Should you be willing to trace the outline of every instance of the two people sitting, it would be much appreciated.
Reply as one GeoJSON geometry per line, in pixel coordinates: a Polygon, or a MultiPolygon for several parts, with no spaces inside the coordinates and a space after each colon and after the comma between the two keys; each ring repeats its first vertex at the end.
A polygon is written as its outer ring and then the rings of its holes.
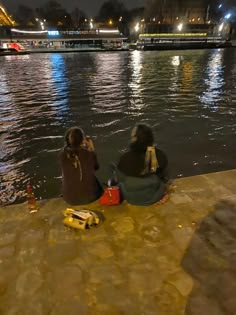
{"type": "MultiPolygon", "coordinates": [[[[167,198],[167,174],[168,160],[164,152],[153,145],[154,141],[153,133],[151,128],[144,124],[139,124],[133,128],[131,135],[131,141],[128,149],[120,158],[116,168],[116,175],[123,199],[131,204],[138,205],[150,205],[156,203],[165,201],[167,198]]],[[[85,136],[83,130],[77,127],[73,127],[67,131],[65,138],[65,146],[60,155],[60,159],[62,172],[62,194],[65,201],[71,205],[87,204],[96,200],[102,195],[103,191],[102,187],[95,175],[96,170],[98,170],[99,166],[93,143],[91,139],[85,136]]]]}

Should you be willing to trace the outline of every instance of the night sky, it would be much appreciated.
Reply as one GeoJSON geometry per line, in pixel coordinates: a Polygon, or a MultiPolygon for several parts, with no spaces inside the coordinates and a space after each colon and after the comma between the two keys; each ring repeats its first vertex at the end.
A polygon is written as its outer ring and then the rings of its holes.
{"type": "MultiPolygon", "coordinates": [[[[77,7],[81,9],[90,16],[92,17],[96,15],[101,5],[104,1],[105,0],[58,0],[56,1],[60,3],[70,12],[73,8],[77,7]]],[[[27,5],[31,7],[37,7],[42,6],[43,2],[44,3],[48,1],[36,0],[1,0],[0,2],[4,5],[7,10],[8,10],[9,14],[14,13],[18,4],[23,4],[27,5]]],[[[127,8],[140,7],[144,5],[144,0],[124,0],[123,3],[125,4],[127,8]]]]}

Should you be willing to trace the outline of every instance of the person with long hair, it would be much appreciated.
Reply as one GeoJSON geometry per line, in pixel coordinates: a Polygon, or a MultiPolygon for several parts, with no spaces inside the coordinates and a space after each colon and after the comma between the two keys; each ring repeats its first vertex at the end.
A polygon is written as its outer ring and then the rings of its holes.
{"type": "Polygon", "coordinates": [[[95,175],[95,171],[98,170],[99,166],[93,143],[89,137],[85,137],[82,129],[78,127],[72,127],[66,132],[65,139],[65,145],[60,155],[60,161],[62,173],[62,196],[66,202],[72,205],[86,204],[94,201],[100,197],[102,193],[102,189],[95,175]]]}
{"type": "Polygon", "coordinates": [[[148,205],[160,202],[163,203],[168,199],[167,191],[168,171],[167,172],[168,164],[168,160],[165,153],[154,145],[154,136],[151,128],[144,124],[138,124],[132,129],[131,136],[131,141],[128,150],[120,158],[117,166],[118,170],[118,176],[120,179],[120,185],[123,197],[129,204],[144,205],[148,205]]]}

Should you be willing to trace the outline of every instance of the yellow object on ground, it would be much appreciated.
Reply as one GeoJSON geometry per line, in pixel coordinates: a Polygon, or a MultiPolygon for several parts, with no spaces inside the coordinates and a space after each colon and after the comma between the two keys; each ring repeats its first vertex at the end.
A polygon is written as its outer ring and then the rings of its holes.
{"type": "Polygon", "coordinates": [[[91,226],[98,225],[100,220],[96,213],[93,212],[88,210],[76,210],[69,208],[67,208],[64,212],[65,220],[64,218],[63,223],[67,226],[77,229],[83,229],[81,230],[89,229],[91,226]]]}

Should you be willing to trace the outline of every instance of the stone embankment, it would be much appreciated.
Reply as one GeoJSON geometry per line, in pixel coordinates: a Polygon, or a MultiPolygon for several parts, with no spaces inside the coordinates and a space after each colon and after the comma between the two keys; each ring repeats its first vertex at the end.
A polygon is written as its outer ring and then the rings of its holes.
{"type": "Polygon", "coordinates": [[[62,212],[68,206],[60,199],[54,199],[41,202],[40,211],[34,214],[29,214],[26,203],[0,208],[0,315],[7,315],[171,315],[223,315],[236,314],[236,170],[232,170],[176,180],[176,188],[168,202],[160,206],[139,207],[126,204],[114,207],[103,207],[95,203],[82,208],[92,209],[101,212],[106,220],[99,226],[90,230],[78,231],[64,227],[62,223],[63,217],[62,212]]]}

